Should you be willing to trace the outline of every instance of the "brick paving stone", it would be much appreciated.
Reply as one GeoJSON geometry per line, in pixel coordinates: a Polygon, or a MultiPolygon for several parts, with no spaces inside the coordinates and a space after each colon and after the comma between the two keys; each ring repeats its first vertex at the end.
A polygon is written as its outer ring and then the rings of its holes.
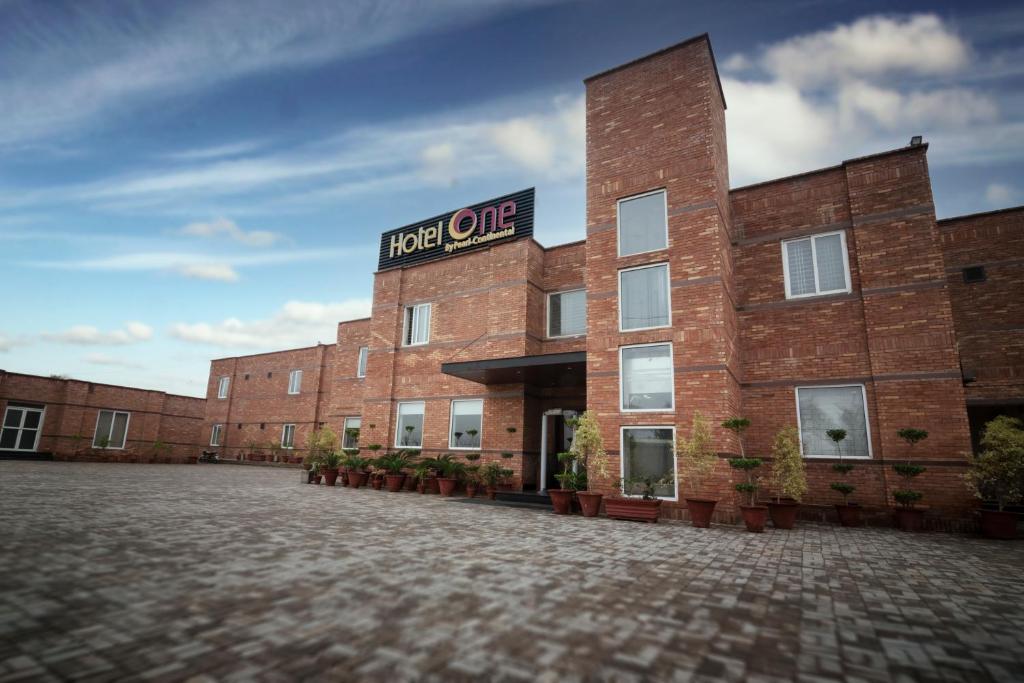
{"type": "Polygon", "coordinates": [[[648,525],[575,517],[433,496],[301,485],[291,471],[242,467],[0,462],[0,680],[291,681],[301,679],[388,681],[858,681],[1011,681],[1024,679],[1024,600],[1019,582],[1024,545],[949,534],[909,535],[886,529],[849,529],[814,524],[756,535],[725,525],[702,531],[677,522],[648,525]]]}

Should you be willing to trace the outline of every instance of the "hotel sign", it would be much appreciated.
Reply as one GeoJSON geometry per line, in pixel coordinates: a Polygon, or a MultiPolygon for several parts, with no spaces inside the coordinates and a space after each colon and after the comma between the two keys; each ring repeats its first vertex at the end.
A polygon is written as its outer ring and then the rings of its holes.
{"type": "Polygon", "coordinates": [[[381,238],[378,271],[411,265],[488,247],[495,244],[531,236],[533,232],[534,189],[530,188],[477,204],[383,233],[381,238]]]}

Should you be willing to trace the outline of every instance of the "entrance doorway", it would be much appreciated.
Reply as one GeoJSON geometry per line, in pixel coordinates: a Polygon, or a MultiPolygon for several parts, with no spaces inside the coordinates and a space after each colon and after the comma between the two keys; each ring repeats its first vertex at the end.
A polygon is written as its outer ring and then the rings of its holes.
{"type": "Polygon", "coordinates": [[[561,487],[555,476],[563,469],[557,458],[558,453],[567,451],[571,448],[574,429],[567,423],[567,419],[576,417],[579,411],[573,410],[553,409],[544,412],[542,417],[541,434],[540,463],[539,492],[543,492],[548,489],[556,489],[561,487]]]}

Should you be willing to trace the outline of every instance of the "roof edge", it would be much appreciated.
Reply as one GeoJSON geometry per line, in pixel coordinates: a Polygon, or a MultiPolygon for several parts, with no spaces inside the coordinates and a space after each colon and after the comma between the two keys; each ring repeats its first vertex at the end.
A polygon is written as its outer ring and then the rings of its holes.
{"type": "Polygon", "coordinates": [[[972,219],[1020,211],[1024,211],[1024,204],[1018,206],[1008,207],[987,211],[967,214],[938,219],[936,223],[944,223],[957,221],[961,220],[972,219]]]}

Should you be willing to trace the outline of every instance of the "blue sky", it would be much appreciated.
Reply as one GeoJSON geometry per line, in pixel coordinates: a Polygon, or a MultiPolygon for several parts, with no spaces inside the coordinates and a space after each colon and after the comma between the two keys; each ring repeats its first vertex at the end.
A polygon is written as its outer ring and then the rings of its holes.
{"type": "Polygon", "coordinates": [[[546,246],[584,237],[583,77],[706,31],[711,34],[728,102],[730,173],[733,187],[838,163],[847,158],[905,145],[914,133],[926,137],[939,217],[1024,204],[1024,8],[1017,3],[815,2],[768,3],[584,2],[489,0],[318,0],[207,2],[45,2],[0,0],[0,253],[5,315],[0,320],[0,367],[12,371],[52,374],[203,396],[210,358],[333,341],[336,321],[368,315],[378,235],[384,230],[523,187],[537,187],[537,239],[546,246]]]}

